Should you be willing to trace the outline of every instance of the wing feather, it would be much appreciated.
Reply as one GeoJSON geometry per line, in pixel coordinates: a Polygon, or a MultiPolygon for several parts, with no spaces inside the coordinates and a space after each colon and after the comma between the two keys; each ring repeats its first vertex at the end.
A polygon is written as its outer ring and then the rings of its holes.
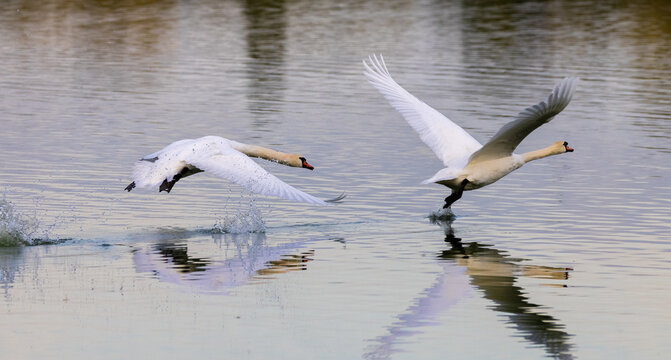
{"type": "Polygon", "coordinates": [[[571,100],[576,87],[577,78],[566,78],[556,85],[546,100],[525,109],[518,114],[514,120],[506,124],[479,150],[471,156],[470,163],[477,162],[504,157],[511,155],[522,140],[537,128],[550,121],[566,107],[571,100]]]}
{"type": "Polygon", "coordinates": [[[134,168],[133,179],[137,187],[157,187],[165,180],[171,181],[186,166],[190,165],[213,175],[230,181],[240,185],[252,192],[260,194],[274,196],[295,201],[321,205],[329,205],[329,202],[338,202],[344,198],[344,194],[335,199],[325,201],[301,191],[287,184],[268,172],[246,155],[232,147],[229,139],[213,136],[207,136],[195,140],[187,139],[174,142],[158,152],[146,156],[136,163],[134,168]]]}
{"type": "Polygon", "coordinates": [[[284,182],[264,169],[250,158],[242,153],[232,148],[222,149],[221,153],[205,157],[195,155],[185,160],[190,164],[210,174],[230,181],[242,186],[249,191],[260,194],[274,196],[290,200],[320,205],[328,205],[328,203],[322,200],[297,189],[284,182]]]}
{"type": "Polygon", "coordinates": [[[443,161],[444,165],[452,167],[463,167],[471,154],[472,154],[483,146],[462,128],[434,109],[411,94],[399,85],[390,75],[382,56],[371,55],[368,60],[363,61],[365,69],[364,74],[368,80],[389,102],[404,118],[419,135],[422,141],[433,150],[437,157],[443,161]]]}

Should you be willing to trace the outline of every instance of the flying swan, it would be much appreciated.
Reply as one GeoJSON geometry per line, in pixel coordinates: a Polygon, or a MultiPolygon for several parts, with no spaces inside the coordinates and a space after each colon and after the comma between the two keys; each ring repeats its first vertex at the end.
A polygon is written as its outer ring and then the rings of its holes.
{"type": "Polygon", "coordinates": [[[133,181],[124,189],[130,192],[134,188],[154,188],[158,186],[159,192],[164,191],[169,193],[177,181],[186,177],[203,171],[238,184],[252,192],[260,194],[274,196],[294,201],[320,205],[337,202],[344,198],[344,194],[336,198],[328,200],[322,200],[299,190],[287,184],[268,172],[249,157],[256,157],[293,167],[305,168],[311,170],[315,169],[306,160],[306,158],[296,154],[288,154],[263,147],[245,144],[217,136],[206,136],[196,139],[185,139],[174,142],[157,152],[143,157],[135,164],[132,177],[133,181]]]}
{"type": "Polygon", "coordinates": [[[564,78],[552,91],[546,100],[525,109],[512,121],[506,124],[483,146],[462,128],[434,109],[412,95],[394,81],[389,72],[382,56],[373,55],[363,62],[367,79],[390,103],[419,135],[423,142],[430,147],[446,167],[422,183],[439,183],[453,190],[445,200],[444,208],[448,208],[463,195],[463,191],[474,190],[493,183],[532,160],[573,151],[566,141],[559,141],[546,148],[521,154],[512,153],[524,138],[541,125],[550,121],[567,106],[571,99],[577,82],[577,78],[564,78]]]}

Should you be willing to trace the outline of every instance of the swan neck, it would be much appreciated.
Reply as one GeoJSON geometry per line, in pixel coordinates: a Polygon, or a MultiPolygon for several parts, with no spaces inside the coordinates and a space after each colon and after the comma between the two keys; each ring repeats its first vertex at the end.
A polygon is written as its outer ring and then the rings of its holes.
{"type": "Polygon", "coordinates": [[[557,155],[561,153],[556,150],[554,145],[537,150],[521,154],[522,158],[525,163],[531,161],[543,158],[554,155],[557,155]]]}
{"type": "Polygon", "coordinates": [[[277,151],[267,148],[261,146],[251,145],[236,142],[232,143],[232,147],[250,157],[255,157],[260,158],[271,161],[275,161],[285,165],[289,165],[289,154],[277,151]]]}

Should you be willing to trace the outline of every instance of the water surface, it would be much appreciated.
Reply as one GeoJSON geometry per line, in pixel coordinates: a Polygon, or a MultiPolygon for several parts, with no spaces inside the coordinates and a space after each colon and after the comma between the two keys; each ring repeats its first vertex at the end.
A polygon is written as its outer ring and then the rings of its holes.
{"type": "Polygon", "coordinates": [[[542,358],[660,358],[670,351],[671,205],[671,26],[671,10],[666,2],[594,4],[587,1],[516,2],[400,1],[333,2],[331,1],[90,1],[11,1],[0,4],[0,66],[4,69],[0,86],[0,187],[30,236],[39,241],[68,240],[51,245],[0,248],[0,347],[7,358],[194,358],[321,358],[325,359],[542,358]],[[361,60],[374,52],[383,54],[397,82],[484,142],[518,112],[544,98],[554,84],[567,75],[581,77],[573,102],[552,122],[527,137],[518,150],[524,153],[564,139],[577,151],[531,163],[493,185],[467,194],[453,206],[455,220],[432,223],[427,217],[441,207],[447,188],[418,184],[441,168],[441,164],[409,126],[363,78],[361,60]],[[287,182],[322,199],[348,193],[344,204],[323,208],[246,194],[238,186],[201,174],[179,182],[170,194],[124,190],[134,161],[178,139],[215,135],[304,155],[317,169],[313,172],[267,163],[262,165],[287,182]]]}

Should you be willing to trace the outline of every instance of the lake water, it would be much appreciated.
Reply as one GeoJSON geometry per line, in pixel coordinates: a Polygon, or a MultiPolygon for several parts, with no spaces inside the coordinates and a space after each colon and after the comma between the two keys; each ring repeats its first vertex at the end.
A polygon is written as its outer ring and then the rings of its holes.
{"type": "Polygon", "coordinates": [[[22,232],[42,245],[0,248],[0,347],[3,359],[89,358],[370,359],[613,359],[660,359],[671,351],[671,54],[671,8],[668,2],[523,1],[505,5],[492,1],[293,1],[7,1],[0,3],[0,183],[4,228],[22,232]],[[534,162],[492,185],[466,194],[453,207],[455,220],[432,223],[428,217],[441,207],[448,188],[418,184],[443,166],[395,110],[365,80],[361,60],[372,53],[382,53],[392,74],[402,86],[452,119],[483,142],[522,109],[541,100],[563,76],[581,78],[572,102],[554,121],[538,129],[519,146],[519,153],[540,148],[559,140],[567,140],[576,152],[534,162]],[[287,182],[324,199],[347,193],[345,203],[325,208],[244,193],[239,186],[202,174],[180,181],[170,194],[147,191],[124,192],[135,160],[177,139],[215,135],[304,155],[316,169],[312,172],[269,163],[262,165],[287,182]]]}

